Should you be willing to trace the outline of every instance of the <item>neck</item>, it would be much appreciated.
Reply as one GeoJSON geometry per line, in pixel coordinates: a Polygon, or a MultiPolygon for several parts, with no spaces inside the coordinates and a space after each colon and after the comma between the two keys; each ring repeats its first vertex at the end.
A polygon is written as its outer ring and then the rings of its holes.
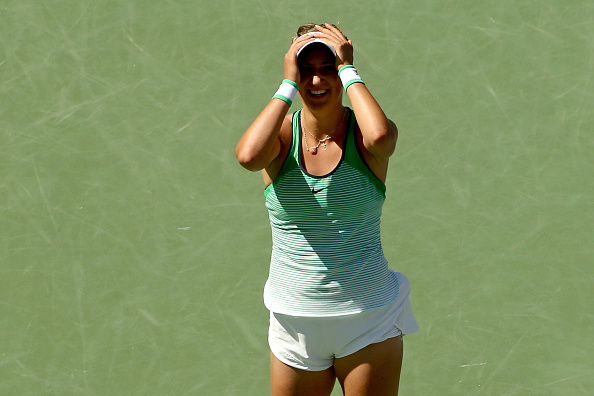
{"type": "Polygon", "coordinates": [[[347,110],[341,103],[340,107],[330,109],[323,111],[313,111],[305,106],[302,111],[302,127],[317,138],[322,139],[326,138],[340,132],[343,121],[346,117],[347,110]]]}

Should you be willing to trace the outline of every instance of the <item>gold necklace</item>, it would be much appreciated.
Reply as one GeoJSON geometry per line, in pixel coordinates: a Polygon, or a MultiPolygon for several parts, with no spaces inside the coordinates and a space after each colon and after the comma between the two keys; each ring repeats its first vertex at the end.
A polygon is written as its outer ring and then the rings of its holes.
{"type": "Polygon", "coordinates": [[[317,154],[317,150],[321,144],[326,152],[327,149],[326,142],[332,138],[332,135],[341,124],[345,117],[346,113],[343,106],[343,114],[341,119],[337,125],[334,130],[326,134],[328,135],[325,139],[320,139],[307,130],[304,124],[303,119],[303,113],[300,114],[302,129],[303,127],[303,134],[306,147],[307,151],[312,153],[312,155],[317,154]],[[308,145],[306,132],[310,134],[312,137],[318,141],[317,145],[315,147],[311,147],[308,145]]]}

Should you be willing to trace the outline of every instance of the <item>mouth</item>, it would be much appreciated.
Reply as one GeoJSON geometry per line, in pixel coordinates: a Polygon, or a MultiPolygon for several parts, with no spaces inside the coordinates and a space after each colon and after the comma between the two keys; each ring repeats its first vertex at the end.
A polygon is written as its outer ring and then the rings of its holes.
{"type": "Polygon", "coordinates": [[[322,97],[328,93],[330,91],[328,90],[308,90],[308,92],[311,96],[316,97],[322,97]]]}

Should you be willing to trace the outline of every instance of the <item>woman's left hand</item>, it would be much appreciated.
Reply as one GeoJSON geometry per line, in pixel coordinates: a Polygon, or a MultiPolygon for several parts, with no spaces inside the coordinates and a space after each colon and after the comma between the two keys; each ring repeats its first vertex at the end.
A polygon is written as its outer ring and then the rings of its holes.
{"type": "Polygon", "coordinates": [[[346,65],[353,65],[353,46],[351,40],[347,40],[340,30],[328,24],[315,27],[323,34],[315,37],[320,39],[331,45],[335,49],[337,54],[336,59],[336,64],[337,70],[346,65]]]}

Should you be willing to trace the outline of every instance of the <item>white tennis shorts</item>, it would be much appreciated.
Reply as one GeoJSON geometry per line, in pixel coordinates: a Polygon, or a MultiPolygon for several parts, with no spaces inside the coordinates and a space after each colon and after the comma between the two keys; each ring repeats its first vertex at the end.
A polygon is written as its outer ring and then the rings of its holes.
{"type": "Polygon", "coordinates": [[[333,366],[334,359],[344,357],[354,353],[372,344],[381,342],[393,337],[418,331],[419,329],[413,314],[409,299],[410,289],[409,281],[404,275],[397,273],[399,284],[399,293],[397,299],[387,306],[355,314],[332,317],[297,317],[270,312],[269,343],[272,352],[280,361],[292,367],[310,371],[321,371],[333,366]]]}

